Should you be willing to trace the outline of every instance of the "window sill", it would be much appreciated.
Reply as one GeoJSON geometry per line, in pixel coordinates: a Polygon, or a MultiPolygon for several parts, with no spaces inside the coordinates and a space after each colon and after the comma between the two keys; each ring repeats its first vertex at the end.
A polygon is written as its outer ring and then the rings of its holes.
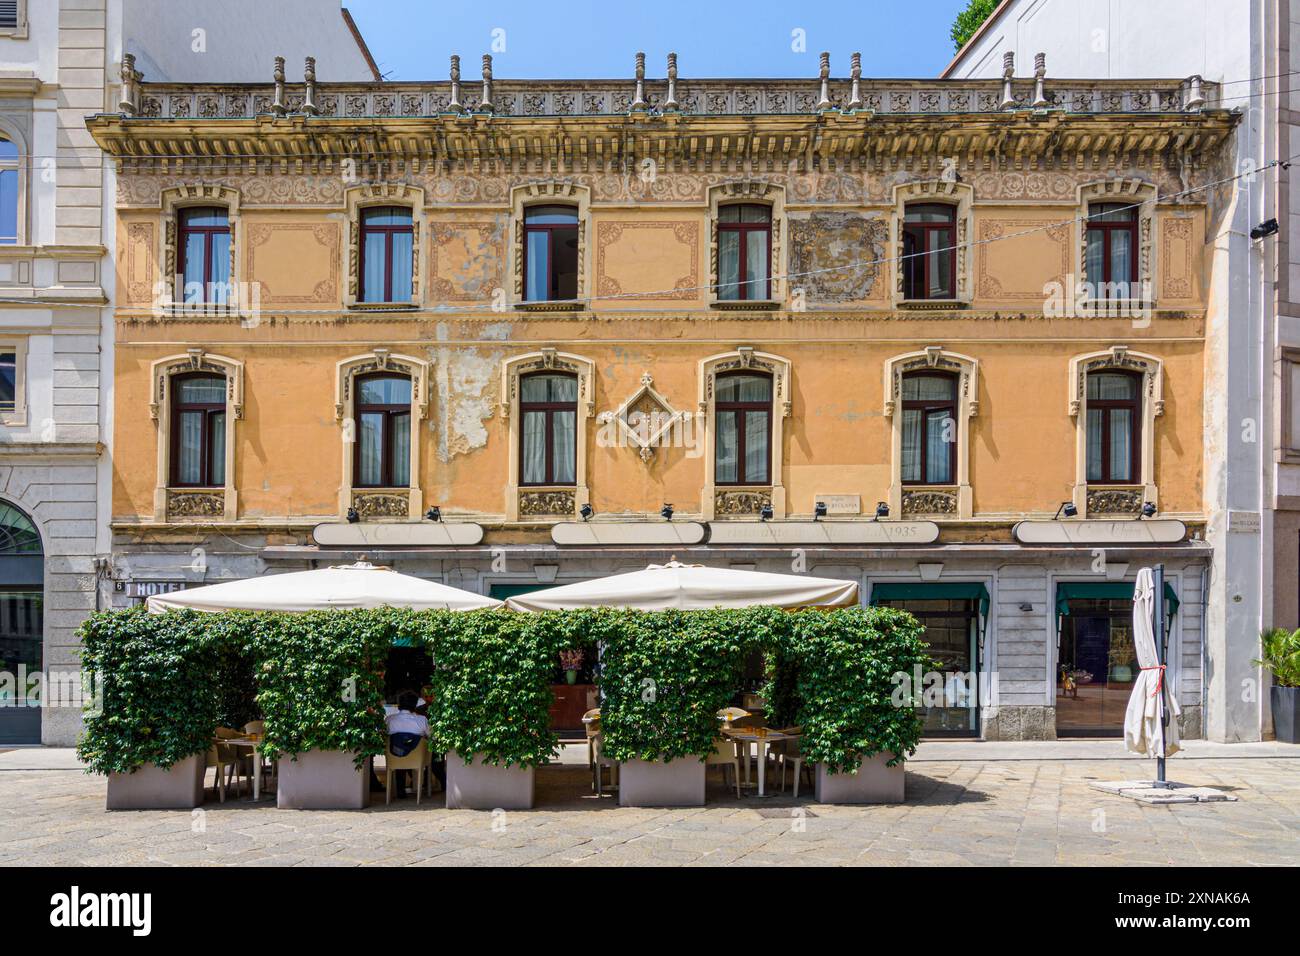
{"type": "Polygon", "coordinates": [[[965,300],[949,299],[905,299],[897,302],[897,308],[905,310],[959,310],[967,308],[969,304],[965,300]]]}
{"type": "Polygon", "coordinates": [[[413,311],[419,308],[418,304],[413,302],[354,302],[349,305],[350,309],[358,311],[413,311]]]}
{"type": "Polygon", "coordinates": [[[771,299],[749,300],[715,300],[709,303],[710,308],[722,311],[774,311],[781,308],[781,302],[771,299]]]}
{"type": "Polygon", "coordinates": [[[574,300],[548,300],[544,301],[526,301],[514,303],[514,309],[518,311],[551,313],[556,312],[575,312],[585,310],[585,305],[582,301],[574,300]]]}

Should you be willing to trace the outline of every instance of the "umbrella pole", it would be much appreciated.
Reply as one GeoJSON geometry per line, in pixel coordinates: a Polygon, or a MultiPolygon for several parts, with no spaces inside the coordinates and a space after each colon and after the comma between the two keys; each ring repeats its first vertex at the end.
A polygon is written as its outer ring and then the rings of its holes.
{"type": "Polygon", "coordinates": [[[1156,787],[1167,788],[1166,773],[1166,739],[1165,722],[1167,718],[1164,705],[1165,689],[1164,683],[1167,647],[1165,633],[1164,564],[1157,564],[1153,570],[1155,599],[1154,616],[1156,646],[1158,662],[1157,713],[1160,736],[1158,746],[1156,787]]]}

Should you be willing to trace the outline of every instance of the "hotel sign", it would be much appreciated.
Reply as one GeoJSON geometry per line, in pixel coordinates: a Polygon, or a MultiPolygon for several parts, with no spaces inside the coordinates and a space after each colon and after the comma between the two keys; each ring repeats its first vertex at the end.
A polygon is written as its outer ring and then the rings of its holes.
{"type": "Polygon", "coordinates": [[[1136,546],[1180,543],[1186,537],[1186,527],[1183,522],[1175,519],[1152,518],[1107,520],[1097,519],[1073,520],[1025,520],[1013,525],[1013,536],[1022,544],[1053,544],[1083,546],[1106,545],[1125,545],[1136,546]]]}

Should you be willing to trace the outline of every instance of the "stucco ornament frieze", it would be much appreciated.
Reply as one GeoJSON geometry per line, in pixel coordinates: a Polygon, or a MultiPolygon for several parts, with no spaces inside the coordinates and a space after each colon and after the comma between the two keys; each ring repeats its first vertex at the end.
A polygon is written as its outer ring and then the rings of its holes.
{"type": "Polygon", "coordinates": [[[648,371],[641,376],[639,387],[615,411],[602,413],[600,417],[602,424],[615,426],[618,444],[636,449],[638,455],[647,465],[652,461],[656,449],[682,420],[690,417],[690,413],[677,411],[662,394],[653,387],[653,379],[648,371]]]}

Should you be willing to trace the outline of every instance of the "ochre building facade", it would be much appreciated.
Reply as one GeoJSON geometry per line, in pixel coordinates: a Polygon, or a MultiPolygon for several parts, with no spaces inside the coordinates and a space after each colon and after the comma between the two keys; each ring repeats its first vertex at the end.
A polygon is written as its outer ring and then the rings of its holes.
{"type": "Polygon", "coordinates": [[[453,81],[338,85],[280,79],[263,86],[165,86],[128,74],[121,111],[89,122],[118,171],[113,562],[122,603],[156,590],[352,560],[362,554],[405,571],[497,596],[676,559],[859,580],[864,600],[910,607],[926,624],[946,670],[972,679],[930,708],[930,732],[1016,739],[1115,731],[1136,665],[1124,616],[1138,567],[1164,562],[1172,611],[1171,656],[1185,734],[1198,735],[1208,701],[1204,683],[1204,361],[1211,251],[1232,195],[1234,115],[1214,108],[1215,90],[1193,78],[1140,84],[1090,81],[873,81],[823,76],[805,81],[499,81],[453,81]]]}

